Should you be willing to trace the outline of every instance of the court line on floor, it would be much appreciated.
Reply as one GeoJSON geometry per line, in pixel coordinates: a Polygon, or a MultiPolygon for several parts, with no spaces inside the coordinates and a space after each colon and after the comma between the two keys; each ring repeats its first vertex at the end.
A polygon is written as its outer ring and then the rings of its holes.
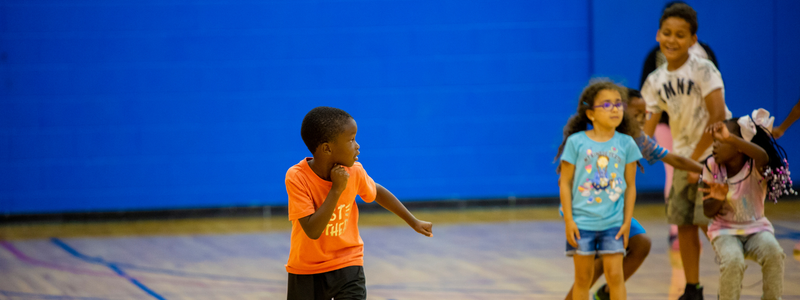
{"type": "MultiPolygon", "coordinates": [[[[118,274],[111,272],[104,272],[62,265],[41,260],[29,256],[14,246],[12,242],[0,240],[0,247],[4,248],[8,251],[18,260],[27,264],[31,265],[78,275],[83,275],[108,278],[119,278],[118,274]]],[[[272,292],[285,290],[285,283],[278,286],[263,286],[259,283],[237,282],[221,282],[217,281],[207,282],[200,282],[194,281],[203,279],[181,277],[177,279],[165,278],[158,278],[138,275],[134,277],[140,280],[156,280],[159,282],[167,282],[175,285],[196,287],[203,288],[214,288],[218,287],[231,288],[244,288],[248,290],[268,291],[272,292]]]]}
{"type": "Polygon", "coordinates": [[[106,262],[100,258],[95,258],[86,256],[80,253],[76,250],[71,247],[64,242],[57,238],[51,238],[52,242],[67,252],[80,259],[85,261],[94,263],[104,265],[112,270],[117,273],[120,277],[125,278],[145,292],[155,298],[161,300],[166,300],[166,299],[140,282],[136,279],[129,276],[124,271],[114,264],[106,262]]]}
{"type": "Polygon", "coordinates": [[[800,239],[800,230],[776,224],[772,224],[775,229],[779,229],[782,231],[789,231],[787,232],[776,233],[776,238],[796,239],[800,239]]]}
{"type": "Polygon", "coordinates": [[[68,267],[53,263],[42,261],[28,256],[14,246],[11,242],[5,241],[0,241],[0,245],[12,254],[17,259],[28,264],[47,268],[66,272],[79,275],[86,275],[106,277],[117,277],[114,273],[108,272],[102,272],[79,268],[68,267]]]}
{"type": "MultiPolygon", "coordinates": [[[[27,264],[31,265],[69,273],[79,275],[83,275],[110,278],[119,278],[119,274],[112,272],[104,272],[52,263],[34,258],[29,256],[14,246],[12,242],[8,241],[0,240],[0,246],[8,251],[18,260],[27,264]]],[[[157,278],[148,278],[148,276],[132,276],[128,276],[139,280],[146,279],[158,280],[160,282],[169,282],[173,284],[185,286],[191,286],[205,288],[211,288],[208,282],[193,282],[190,280],[202,280],[202,278],[179,277],[181,279],[157,278]]],[[[264,282],[258,283],[232,281],[228,281],[229,283],[223,285],[227,288],[231,284],[253,290],[275,291],[278,288],[285,288],[285,282],[275,286],[260,286],[264,282]]],[[[212,280],[211,285],[219,286],[223,282],[213,282],[212,280]]]]}
{"type": "Polygon", "coordinates": [[[101,258],[87,256],[70,247],[67,249],[63,247],[64,243],[56,238],[51,238],[52,242],[71,254],[85,261],[96,264],[104,265],[110,263],[122,268],[139,271],[169,275],[187,278],[201,278],[205,279],[229,281],[249,283],[257,283],[261,284],[265,283],[270,284],[276,284],[285,285],[284,281],[245,277],[189,272],[183,271],[141,266],[127,263],[115,262],[109,262],[101,258]],[[61,244],[57,243],[58,240],[61,244]]]}
{"type": "Polygon", "coordinates": [[[31,293],[17,292],[0,290],[0,295],[11,297],[24,297],[28,299],[41,299],[64,300],[111,300],[106,298],[88,297],[69,296],[57,295],[37,294],[31,293]]]}

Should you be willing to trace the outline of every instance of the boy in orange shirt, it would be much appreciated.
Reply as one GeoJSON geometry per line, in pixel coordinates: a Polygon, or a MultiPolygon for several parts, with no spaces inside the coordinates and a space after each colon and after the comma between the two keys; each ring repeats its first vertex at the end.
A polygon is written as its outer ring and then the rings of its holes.
{"type": "Polygon", "coordinates": [[[358,210],[355,200],[357,194],[366,202],[374,201],[400,217],[417,232],[432,237],[432,224],[415,218],[393,194],[369,177],[357,158],[359,145],[355,140],[357,129],[356,121],[343,110],[330,107],[316,107],[306,114],[301,126],[301,136],[308,149],[312,152],[313,158],[306,158],[288,170],[285,179],[288,196],[289,218],[292,222],[290,253],[286,269],[289,274],[287,299],[366,299],[365,275],[363,269],[363,243],[358,230],[358,210]]]}

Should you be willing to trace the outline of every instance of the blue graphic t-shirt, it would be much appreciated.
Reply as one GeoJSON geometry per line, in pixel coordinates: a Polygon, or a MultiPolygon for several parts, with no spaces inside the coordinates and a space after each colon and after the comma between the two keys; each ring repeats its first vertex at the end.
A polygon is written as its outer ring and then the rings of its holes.
{"type": "Polygon", "coordinates": [[[585,230],[600,231],[619,226],[623,224],[624,193],[627,185],[624,178],[625,168],[628,163],[634,162],[642,158],[639,148],[632,137],[618,132],[609,140],[605,142],[597,142],[590,139],[583,130],[568,137],[561,159],[575,166],[572,189],[572,204],[573,218],[579,229],[585,230]]]}

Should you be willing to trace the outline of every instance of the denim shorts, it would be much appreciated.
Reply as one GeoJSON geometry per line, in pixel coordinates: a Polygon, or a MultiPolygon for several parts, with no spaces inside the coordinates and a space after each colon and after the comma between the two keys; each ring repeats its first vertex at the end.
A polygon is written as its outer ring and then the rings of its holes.
{"type": "Polygon", "coordinates": [[[624,241],[622,237],[619,239],[615,239],[616,236],[620,229],[620,227],[615,227],[601,231],[592,231],[579,229],[581,239],[577,240],[578,245],[577,249],[567,242],[566,245],[566,256],[581,255],[598,255],[620,253],[625,254],[624,241]]]}

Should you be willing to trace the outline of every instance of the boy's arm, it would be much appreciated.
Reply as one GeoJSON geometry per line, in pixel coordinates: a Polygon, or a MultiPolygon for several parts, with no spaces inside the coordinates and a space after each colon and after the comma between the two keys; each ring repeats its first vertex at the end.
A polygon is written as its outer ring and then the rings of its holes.
{"type": "MultiPolygon", "coordinates": [[[[725,105],[722,89],[720,88],[713,91],[706,96],[705,99],[706,108],[709,113],[709,118],[705,127],[707,128],[713,124],[724,121],[726,116],[725,105]]],[[[707,132],[705,132],[696,146],[690,158],[695,161],[699,161],[704,152],[710,147],[713,142],[711,134],[707,132]]]]}
{"type": "Polygon", "coordinates": [[[622,236],[624,239],[624,245],[627,249],[631,222],[633,214],[636,197],[636,187],[635,183],[636,171],[636,162],[631,162],[626,165],[624,177],[627,185],[624,196],[624,212],[623,210],[624,220],[622,226],[616,237],[617,239],[622,236]]]}
{"type": "Polygon", "coordinates": [[[340,197],[346,186],[349,178],[349,173],[340,165],[336,165],[331,171],[332,187],[322,205],[315,212],[308,216],[298,219],[299,222],[302,228],[308,237],[315,240],[319,238],[329,222],[340,197]]]}
{"type": "Polygon", "coordinates": [[[405,221],[405,222],[419,233],[429,237],[433,237],[432,230],[432,224],[429,222],[419,220],[410,213],[407,209],[390,191],[379,184],[375,183],[377,191],[375,201],[383,207],[395,214],[405,221]]]}
{"type": "Polygon", "coordinates": [[[647,117],[643,125],[643,129],[646,135],[650,137],[654,136],[655,131],[657,126],[660,121],[663,111],[663,109],[658,106],[660,96],[658,92],[652,88],[652,84],[645,80],[642,85],[641,92],[642,98],[646,104],[646,115],[647,117]]]}
{"type": "Polygon", "coordinates": [[[800,116],[800,99],[792,109],[790,113],[787,117],[777,128],[773,129],[772,134],[775,139],[780,138],[785,132],[800,116]]]}
{"type": "Polygon", "coordinates": [[[564,219],[566,227],[566,234],[568,243],[574,247],[577,247],[577,242],[580,238],[580,234],[577,226],[573,219],[572,208],[572,192],[573,178],[575,169],[575,165],[562,160],[560,163],[561,169],[560,177],[558,182],[560,191],[560,199],[564,215],[564,219]]]}
{"type": "Polygon", "coordinates": [[[663,112],[656,112],[658,113],[654,113],[650,114],[649,119],[646,120],[644,126],[644,131],[646,135],[653,137],[658,123],[660,122],[661,116],[663,112]]]}
{"type": "Polygon", "coordinates": [[[698,173],[702,173],[702,165],[697,162],[681,156],[671,153],[667,153],[665,157],[661,160],[664,162],[677,169],[685,170],[691,172],[698,173]]]}

